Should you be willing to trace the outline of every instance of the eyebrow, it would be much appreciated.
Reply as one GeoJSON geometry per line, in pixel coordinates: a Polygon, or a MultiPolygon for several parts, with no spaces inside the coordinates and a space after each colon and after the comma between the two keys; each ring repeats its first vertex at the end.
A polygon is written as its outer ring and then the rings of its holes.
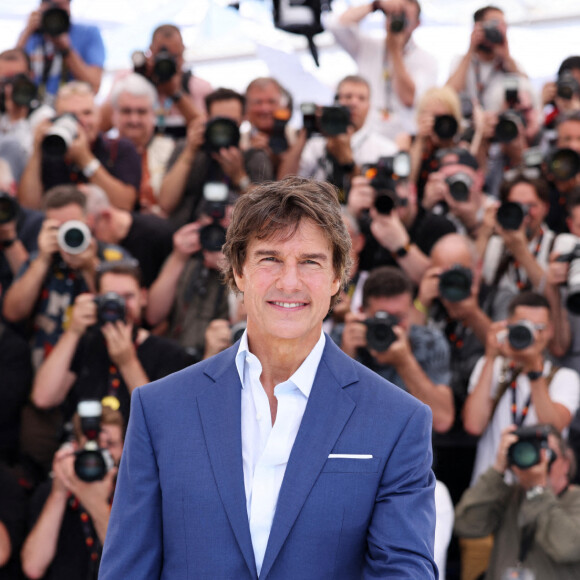
{"type": "MultiPolygon", "coordinates": [[[[299,256],[300,259],[316,260],[317,261],[326,262],[328,259],[327,255],[323,253],[304,253],[299,256]]],[[[257,250],[253,253],[255,257],[260,257],[267,256],[280,257],[280,251],[274,250],[262,249],[264,250],[257,250]]]]}

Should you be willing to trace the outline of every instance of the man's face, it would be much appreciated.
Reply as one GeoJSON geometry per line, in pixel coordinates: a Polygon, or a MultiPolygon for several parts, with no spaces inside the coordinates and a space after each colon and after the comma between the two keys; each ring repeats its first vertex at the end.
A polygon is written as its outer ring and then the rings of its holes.
{"type": "Polygon", "coordinates": [[[246,112],[247,118],[251,125],[259,131],[267,133],[272,130],[274,123],[274,113],[280,108],[281,102],[281,93],[275,84],[271,83],[262,86],[257,86],[251,89],[246,95],[246,112]]]}
{"type": "Polygon", "coordinates": [[[339,291],[340,279],[334,271],[332,260],[332,249],[322,229],[309,220],[302,220],[293,235],[287,239],[276,237],[262,240],[254,238],[248,244],[246,259],[241,274],[235,274],[236,283],[240,291],[244,293],[244,303],[247,313],[248,332],[251,347],[254,351],[256,345],[297,345],[302,349],[306,345],[313,347],[320,337],[322,322],[329,309],[331,297],[339,291]]]}
{"type": "Polygon", "coordinates": [[[224,117],[233,119],[239,127],[243,120],[243,111],[241,102],[236,99],[230,99],[226,100],[218,101],[212,104],[208,112],[210,118],[224,117]]]}
{"type": "Polygon", "coordinates": [[[141,312],[146,303],[146,296],[145,291],[140,288],[138,283],[131,275],[115,273],[104,273],[101,278],[99,292],[101,295],[109,292],[114,292],[121,296],[125,301],[126,311],[126,322],[138,327],[141,322],[141,312]]]}
{"type": "Polygon", "coordinates": [[[364,309],[364,314],[369,318],[375,317],[376,313],[380,311],[387,312],[398,319],[398,325],[407,331],[410,325],[409,314],[411,310],[412,299],[410,294],[405,293],[400,295],[391,297],[370,297],[367,301],[367,305],[364,309]]]}
{"type": "Polygon", "coordinates": [[[116,465],[119,465],[123,448],[122,429],[117,425],[103,424],[99,434],[99,447],[103,448],[108,450],[116,465]]]}
{"type": "Polygon", "coordinates": [[[150,47],[151,54],[154,58],[161,50],[166,50],[175,57],[178,71],[182,69],[184,60],[183,55],[185,49],[181,35],[177,33],[167,35],[163,34],[158,34],[153,37],[150,47]]]}
{"type": "Polygon", "coordinates": [[[120,136],[128,139],[134,143],[138,148],[146,147],[153,135],[156,121],[153,106],[149,98],[145,96],[136,96],[125,92],[120,94],[117,103],[114,113],[114,125],[118,129],[120,136]]]}
{"type": "Polygon", "coordinates": [[[18,58],[14,60],[8,60],[0,59],[0,80],[9,79],[19,74],[23,74],[28,76],[28,71],[27,64],[24,58],[18,58]]]}
{"type": "Polygon", "coordinates": [[[580,154],[580,121],[570,120],[560,124],[557,129],[557,148],[568,148],[573,150],[580,154]]]}
{"type": "Polygon", "coordinates": [[[347,107],[350,111],[351,121],[357,131],[364,125],[370,106],[370,95],[368,86],[363,83],[346,82],[341,84],[338,90],[338,101],[340,105],[347,107]]]}
{"type": "Polygon", "coordinates": [[[548,206],[540,200],[535,189],[531,184],[525,183],[519,183],[511,188],[508,197],[508,201],[518,203],[528,207],[528,213],[524,219],[524,223],[528,239],[532,239],[537,234],[542,223],[548,211],[548,206]]]}
{"type": "Polygon", "coordinates": [[[91,144],[96,140],[99,130],[99,120],[98,111],[94,101],[94,97],[89,94],[84,95],[72,95],[57,98],[56,105],[56,111],[59,116],[65,113],[70,113],[75,115],[79,122],[86,132],[88,140],[91,144]]]}

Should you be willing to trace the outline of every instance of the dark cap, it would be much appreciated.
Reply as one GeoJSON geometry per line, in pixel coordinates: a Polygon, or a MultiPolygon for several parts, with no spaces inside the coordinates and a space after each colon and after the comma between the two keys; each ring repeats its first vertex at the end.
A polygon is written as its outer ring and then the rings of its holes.
{"type": "Polygon", "coordinates": [[[446,148],[438,151],[436,155],[437,160],[440,168],[447,165],[454,165],[458,164],[467,166],[477,171],[480,168],[477,160],[467,149],[461,148],[446,148]],[[458,159],[455,161],[446,160],[444,163],[444,158],[451,155],[452,155],[458,159]]]}

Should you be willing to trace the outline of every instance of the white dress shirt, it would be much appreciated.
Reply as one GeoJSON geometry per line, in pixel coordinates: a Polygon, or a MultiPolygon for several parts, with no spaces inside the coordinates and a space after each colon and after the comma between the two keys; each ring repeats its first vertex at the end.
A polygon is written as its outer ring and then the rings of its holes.
{"type": "Polygon", "coordinates": [[[262,366],[257,357],[249,351],[247,335],[244,331],[236,357],[236,365],[242,386],[241,408],[242,452],[247,511],[257,571],[260,574],[279,495],[289,457],[305,410],[325,344],[325,335],[321,332],[321,337],[303,363],[287,381],[276,385],[274,392],[277,402],[276,420],[272,426],[270,406],[267,395],[260,381],[262,366]]]}

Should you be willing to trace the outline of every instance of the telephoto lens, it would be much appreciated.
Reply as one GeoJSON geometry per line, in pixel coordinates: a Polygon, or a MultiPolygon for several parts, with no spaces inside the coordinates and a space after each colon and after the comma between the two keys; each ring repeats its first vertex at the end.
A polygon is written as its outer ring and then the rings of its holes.
{"type": "Polygon", "coordinates": [[[68,12],[55,3],[51,3],[48,8],[42,13],[41,22],[41,31],[51,37],[56,37],[69,31],[70,29],[70,18],[68,12]]]}
{"type": "Polygon", "coordinates": [[[509,202],[509,201],[501,204],[497,211],[496,217],[497,221],[502,228],[506,230],[518,230],[522,223],[527,212],[525,207],[521,204],[516,202],[509,202]]]}
{"type": "Polygon", "coordinates": [[[236,147],[239,145],[240,135],[239,129],[236,123],[232,119],[225,117],[216,117],[207,123],[204,136],[204,144],[207,150],[211,152],[217,152],[222,148],[236,147]]]}
{"type": "Polygon", "coordinates": [[[445,181],[449,188],[449,192],[452,198],[460,202],[464,202],[468,200],[473,181],[471,177],[467,174],[462,172],[459,172],[446,178],[445,181]]]}
{"type": "Polygon", "coordinates": [[[557,181],[566,181],[571,179],[577,175],[580,170],[580,155],[574,150],[567,148],[562,148],[548,154],[546,161],[549,174],[557,181]]]}
{"type": "Polygon", "coordinates": [[[453,138],[457,132],[459,126],[457,120],[451,115],[439,115],[435,117],[434,125],[433,129],[435,133],[440,139],[447,140],[453,138]]]}
{"type": "Polygon", "coordinates": [[[70,254],[80,254],[88,248],[92,239],[90,231],[87,225],[83,222],[76,220],[69,220],[60,226],[57,237],[59,247],[64,251],[70,254]]]}
{"type": "Polygon", "coordinates": [[[78,134],[78,122],[75,116],[71,114],[63,114],[53,120],[52,124],[43,138],[42,143],[42,151],[44,155],[50,158],[62,158],[66,153],[71,144],[76,138],[78,134]]]}

